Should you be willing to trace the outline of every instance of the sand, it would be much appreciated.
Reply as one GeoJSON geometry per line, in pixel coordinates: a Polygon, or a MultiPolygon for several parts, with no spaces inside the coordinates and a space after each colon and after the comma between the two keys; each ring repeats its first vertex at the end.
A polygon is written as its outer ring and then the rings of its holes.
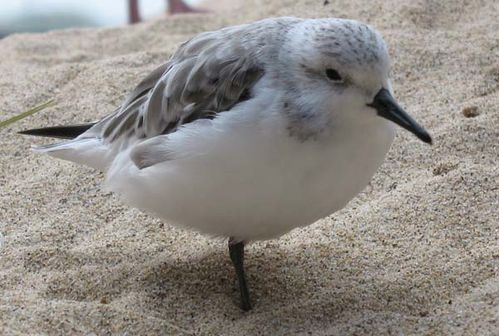
{"type": "Polygon", "coordinates": [[[324,7],[322,0],[243,1],[233,5],[238,11],[165,18],[131,27],[56,31],[44,34],[14,35],[0,41],[0,118],[6,118],[53,97],[58,105],[0,131],[0,232],[3,237],[0,249],[0,334],[109,335],[498,335],[499,331],[499,188],[498,150],[499,126],[499,8],[495,1],[332,1],[324,7]],[[434,147],[425,145],[406,132],[400,132],[385,162],[366,190],[341,211],[304,229],[296,230],[276,240],[252,244],[247,250],[247,269],[255,308],[246,314],[237,309],[238,295],[234,274],[226,250],[226,242],[174,228],[150,216],[124,206],[115,196],[101,190],[102,173],[30,152],[29,145],[45,141],[16,135],[16,131],[26,128],[94,120],[112,111],[142,76],[169,57],[175,46],[197,32],[266,17],[282,15],[348,17],[368,22],[382,32],[390,46],[393,62],[393,85],[399,101],[434,135],[434,147]]]}

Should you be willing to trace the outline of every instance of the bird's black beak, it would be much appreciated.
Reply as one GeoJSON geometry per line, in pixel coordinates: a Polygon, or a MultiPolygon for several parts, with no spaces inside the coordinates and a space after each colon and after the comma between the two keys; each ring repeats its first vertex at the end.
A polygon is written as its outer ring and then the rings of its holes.
{"type": "Polygon", "coordinates": [[[428,132],[421,126],[406,112],[401,108],[388,90],[383,87],[376,95],[372,103],[366,105],[373,108],[377,111],[378,115],[393,122],[411,132],[424,142],[430,144],[432,143],[432,139],[428,132]]]}

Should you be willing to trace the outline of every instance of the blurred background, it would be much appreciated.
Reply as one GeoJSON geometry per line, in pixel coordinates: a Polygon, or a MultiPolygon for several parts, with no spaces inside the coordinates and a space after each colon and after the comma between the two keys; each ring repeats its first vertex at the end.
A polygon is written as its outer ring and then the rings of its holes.
{"type": "Polygon", "coordinates": [[[196,6],[203,0],[0,0],[0,38],[12,33],[27,32],[43,32],[49,30],[76,27],[118,26],[130,23],[134,23],[167,14],[177,14],[185,12],[195,11],[196,6]]]}

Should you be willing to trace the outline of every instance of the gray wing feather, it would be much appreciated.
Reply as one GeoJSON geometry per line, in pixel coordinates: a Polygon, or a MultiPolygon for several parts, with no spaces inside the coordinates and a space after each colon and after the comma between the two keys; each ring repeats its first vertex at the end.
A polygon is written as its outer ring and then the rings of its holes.
{"type": "MultiPolygon", "coordinates": [[[[131,124],[131,118],[137,118],[142,107],[147,101],[147,95],[156,84],[169,66],[169,62],[168,62],[156,68],[145,78],[141,81],[127,97],[124,103],[112,113],[102,119],[86,132],[81,135],[80,138],[89,138],[96,137],[105,139],[111,142],[113,141],[128,131],[131,124]]],[[[144,134],[139,126],[139,122],[135,122],[135,133],[139,137],[144,137],[144,134]]]]}
{"type": "Polygon", "coordinates": [[[264,73],[264,65],[259,61],[258,50],[247,36],[247,25],[215,32],[203,33],[181,45],[169,61],[157,68],[142,81],[129,95],[120,109],[94,126],[93,134],[97,131],[105,141],[112,142],[123,136],[134,134],[137,138],[148,138],[173,132],[181,125],[202,118],[212,118],[218,113],[229,110],[242,99],[246,97],[249,91],[264,73]]]}
{"type": "Polygon", "coordinates": [[[146,77],[142,80],[128,96],[123,105],[123,106],[127,106],[141,96],[150,91],[165,72],[170,65],[168,61],[167,63],[161,65],[155,69],[146,77]]]}

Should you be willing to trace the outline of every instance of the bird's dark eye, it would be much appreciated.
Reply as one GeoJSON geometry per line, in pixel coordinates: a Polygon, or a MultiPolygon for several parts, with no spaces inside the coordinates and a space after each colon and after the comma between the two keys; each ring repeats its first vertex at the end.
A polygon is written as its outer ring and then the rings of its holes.
{"type": "Polygon", "coordinates": [[[340,82],[342,81],[342,77],[340,75],[336,70],[329,68],[327,69],[326,70],[326,76],[327,76],[329,80],[336,82],[340,82]]]}

